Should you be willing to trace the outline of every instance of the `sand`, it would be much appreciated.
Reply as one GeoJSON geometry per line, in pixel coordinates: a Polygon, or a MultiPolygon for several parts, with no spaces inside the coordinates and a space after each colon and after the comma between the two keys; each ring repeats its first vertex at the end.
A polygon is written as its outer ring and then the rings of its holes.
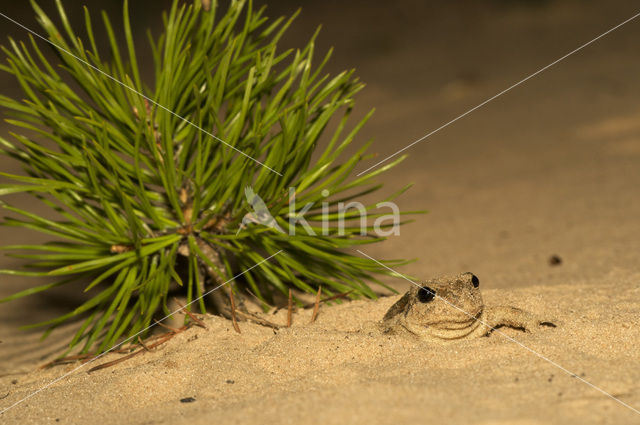
{"type": "MultiPolygon", "coordinates": [[[[309,324],[310,310],[296,311],[291,328],[277,330],[241,322],[241,334],[236,333],[228,320],[212,316],[204,319],[208,329],[190,328],[155,350],[109,368],[87,374],[91,366],[119,358],[115,353],[73,372],[79,363],[42,370],[38,367],[57,356],[72,328],[65,328],[41,344],[38,333],[18,331],[17,326],[64,312],[78,300],[70,291],[0,305],[0,410],[65,376],[1,416],[0,423],[139,424],[282,423],[613,424],[640,423],[640,271],[640,93],[639,20],[624,27],[412,148],[406,162],[385,177],[387,193],[409,181],[417,184],[398,202],[403,209],[429,209],[387,242],[364,249],[373,258],[418,258],[400,270],[416,277],[471,270],[480,277],[485,303],[515,305],[557,322],[558,326],[527,333],[503,327],[488,337],[442,345],[389,336],[371,336],[358,331],[363,324],[379,319],[398,296],[322,306],[316,323],[309,324]],[[552,254],[562,258],[561,265],[549,265],[552,254]]],[[[423,6],[407,1],[395,6],[354,2],[353,7],[334,14],[335,2],[307,4],[288,44],[320,23],[326,24],[319,48],[336,45],[332,70],[355,66],[367,85],[358,107],[362,114],[375,105],[378,111],[359,139],[375,138],[374,149],[383,158],[638,12],[635,2],[550,2],[534,7],[496,2],[471,5],[423,6]]],[[[0,297],[35,282],[3,277],[0,297]]],[[[0,228],[3,242],[10,243],[36,237],[0,228]]],[[[385,281],[402,292],[410,283],[390,278],[385,281]]],[[[287,314],[282,310],[270,319],[285,324],[287,314]]],[[[15,260],[0,259],[0,268],[16,266],[15,260]]],[[[2,80],[3,94],[12,88],[2,80]]],[[[278,5],[283,11],[294,4],[278,5]]]]}
{"type": "MultiPolygon", "coordinates": [[[[112,353],[74,372],[5,414],[6,420],[27,423],[97,423],[108,424],[135,423],[209,423],[222,417],[226,423],[414,423],[418,422],[465,423],[633,423],[638,415],[566,372],[574,374],[630,405],[637,403],[640,379],[637,318],[640,311],[637,277],[625,280],[613,275],[594,285],[534,286],[513,291],[491,290],[484,292],[487,304],[513,304],[557,321],[558,327],[526,333],[502,327],[486,338],[436,345],[398,336],[369,334],[359,331],[363,323],[380,318],[397,296],[375,301],[358,301],[322,309],[316,322],[309,324],[311,310],[295,313],[293,327],[276,331],[255,324],[241,323],[242,334],[235,333],[229,321],[214,316],[204,319],[208,329],[192,328],[153,351],[106,369],[86,373],[90,367],[121,357],[112,353]],[[190,397],[196,400],[189,403],[179,401],[190,397]],[[577,304],[576,299],[592,301],[577,304]]],[[[12,385],[3,377],[1,393],[9,393],[4,402],[14,402],[80,365],[74,364],[12,376],[19,382],[12,385]]],[[[286,324],[284,310],[270,319],[286,324]]]]}

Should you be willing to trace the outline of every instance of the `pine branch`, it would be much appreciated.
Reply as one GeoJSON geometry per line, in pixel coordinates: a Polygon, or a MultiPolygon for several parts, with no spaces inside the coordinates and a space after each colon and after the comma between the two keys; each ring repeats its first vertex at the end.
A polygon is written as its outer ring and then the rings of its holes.
{"type": "MultiPolygon", "coordinates": [[[[161,311],[168,312],[167,300],[174,288],[183,288],[188,304],[203,295],[206,285],[221,284],[282,249],[284,253],[245,273],[239,283],[265,304],[272,303],[276,294],[288,295],[291,288],[314,294],[321,288],[328,297],[349,292],[350,298],[377,296],[368,282],[384,286],[374,276],[389,272],[371,260],[350,254],[348,247],[381,241],[370,224],[363,229],[351,222],[341,230],[336,227],[340,219],[357,220],[355,213],[340,214],[336,207],[382,187],[374,179],[403,160],[399,159],[358,178],[351,178],[352,170],[367,157],[366,145],[349,157],[343,155],[371,114],[348,129],[355,95],[364,87],[351,70],[330,77],[323,69],[332,52],[315,62],[315,35],[299,50],[279,51],[278,42],[294,18],[269,20],[247,0],[233,1],[221,16],[215,2],[182,3],[176,0],[164,17],[164,32],[151,41],[155,80],[143,81],[126,0],[123,5],[124,37],[115,34],[109,17],[103,14],[101,36],[107,36],[109,52],[97,50],[97,28],[89,11],[85,9],[86,40],[76,35],[59,0],[57,24],[32,0],[38,21],[54,47],[59,63],[50,63],[33,37],[27,44],[10,39],[3,51],[7,59],[0,70],[15,79],[23,91],[22,101],[0,95],[0,106],[15,131],[0,140],[0,153],[22,163],[25,175],[1,174],[12,182],[0,186],[0,197],[24,192],[36,200],[28,210],[2,200],[0,207],[12,214],[0,224],[50,235],[52,241],[39,245],[6,246],[1,249],[30,262],[21,270],[0,270],[4,274],[41,277],[60,276],[59,281],[19,292],[0,301],[5,302],[82,280],[92,297],[69,313],[36,325],[52,329],[69,320],[83,320],[69,347],[81,345],[83,352],[102,351],[150,326],[161,311]],[[312,234],[299,224],[289,233],[293,201],[298,215],[307,203],[315,204],[307,215],[312,234]],[[58,214],[56,220],[41,217],[43,208],[58,214]],[[323,214],[319,205],[324,201],[331,211],[323,214]],[[260,221],[269,213],[271,222],[260,221]]],[[[383,215],[374,204],[365,207],[371,219],[383,215]]],[[[385,263],[395,267],[407,261],[395,260],[385,263]]],[[[201,298],[197,304],[203,313],[207,305],[201,298]]]]}

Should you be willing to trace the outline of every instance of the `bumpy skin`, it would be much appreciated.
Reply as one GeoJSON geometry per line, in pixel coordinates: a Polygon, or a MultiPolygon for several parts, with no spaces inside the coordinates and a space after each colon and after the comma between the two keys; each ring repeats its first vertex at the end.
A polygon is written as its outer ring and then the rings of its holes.
{"type": "Polygon", "coordinates": [[[443,341],[488,335],[495,327],[508,326],[526,331],[530,331],[540,326],[556,327],[552,322],[540,319],[529,313],[518,308],[507,306],[485,307],[480,293],[478,277],[468,272],[453,276],[445,276],[424,282],[420,287],[413,285],[411,289],[387,311],[380,326],[384,333],[408,333],[420,339],[443,341]]]}

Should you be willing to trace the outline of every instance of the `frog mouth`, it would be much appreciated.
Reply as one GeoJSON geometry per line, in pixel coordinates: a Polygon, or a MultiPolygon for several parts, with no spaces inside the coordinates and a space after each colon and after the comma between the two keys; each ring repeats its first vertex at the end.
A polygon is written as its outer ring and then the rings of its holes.
{"type": "Polygon", "coordinates": [[[463,322],[451,322],[451,321],[434,324],[432,326],[440,330],[461,330],[467,328],[471,326],[475,323],[475,320],[468,320],[463,322]]]}
{"type": "Polygon", "coordinates": [[[464,316],[459,320],[445,320],[434,322],[426,323],[426,327],[430,328],[434,328],[443,331],[456,331],[463,330],[470,327],[475,327],[478,323],[483,311],[481,309],[474,315],[472,315],[464,312],[464,316]]]}

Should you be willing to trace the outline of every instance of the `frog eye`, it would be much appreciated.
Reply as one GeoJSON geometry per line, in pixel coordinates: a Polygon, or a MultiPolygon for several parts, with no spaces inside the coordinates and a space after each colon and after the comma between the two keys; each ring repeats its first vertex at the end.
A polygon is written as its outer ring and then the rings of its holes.
{"type": "Polygon", "coordinates": [[[435,291],[427,286],[426,286],[419,288],[418,292],[417,297],[418,295],[418,300],[422,303],[427,303],[433,300],[435,296],[435,291]]]}
{"type": "Polygon", "coordinates": [[[474,275],[473,274],[471,280],[474,287],[474,288],[478,288],[480,283],[478,277],[474,275]]]}

